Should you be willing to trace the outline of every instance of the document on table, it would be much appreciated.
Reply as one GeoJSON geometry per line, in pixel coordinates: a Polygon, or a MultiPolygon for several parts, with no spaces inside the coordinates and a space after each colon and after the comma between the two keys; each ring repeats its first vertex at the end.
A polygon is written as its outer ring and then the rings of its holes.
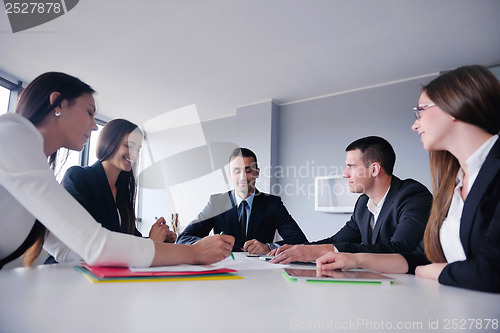
{"type": "Polygon", "coordinates": [[[238,252],[234,253],[235,260],[229,257],[214,265],[222,265],[218,268],[226,268],[238,270],[259,270],[280,269],[284,268],[289,267],[288,265],[272,264],[265,260],[260,260],[259,257],[249,257],[244,253],[238,252]]]}
{"type": "Polygon", "coordinates": [[[226,268],[233,269],[238,271],[243,270],[255,270],[278,269],[289,267],[288,265],[272,264],[264,260],[260,260],[256,257],[247,257],[245,253],[235,252],[233,254],[235,258],[234,260],[230,257],[216,263],[208,265],[185,265],[163,266],[144,268],[129,268],[134,272],[191,272],[215,270],[226,268]]]}
{"type": "Polygon", "coordinates": [[[223,267],[216,265],[218,264],[204,265],[193,265],[184,264],[180,265],[164,266],[160,266],[145,268],[135,268],[131,267],[130,270],[133,272],[204,272],[214,270],[218,270],[223,267]]]}

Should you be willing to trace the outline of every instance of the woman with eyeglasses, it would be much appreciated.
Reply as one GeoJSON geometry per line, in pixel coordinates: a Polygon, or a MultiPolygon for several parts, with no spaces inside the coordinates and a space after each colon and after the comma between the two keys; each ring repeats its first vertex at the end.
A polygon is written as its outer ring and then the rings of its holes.
{"type": "Polygon", "coordinates": [[[80,151],[93,130],[98,129],[94,118],[96,110],[93,94],[94,90],[87,84],[72,76],[62,73],[50,72],[41,75],[32,81],[21,94],[14,114],[7,114],[0,116],[0,227],[0,268],[6,263],[15,259],[30,249],[24,263],[31,265],[39,254],[47,229],[91,265],[102,265],[141,267],[187,263],[202,264],[217,262],[229,256],[235,239],[228,235],[216,235],[205,238],[192,245],[185,245],[156,242],[150,239],[109,231],[103,227],[57,182],[48,164],[54,165],[57,151],[61,147],[80,151]]]}
{"type": "MultiPolygon", "coordinates": [[[[136,228],[135,204],[136,194],[135,165],[139,158],[143,138],[143,134],[138,126],[124,119],[115,119],[108,122],[103,128],[98,137],[96,154],[98,159],[92,166],[83,167],[75,166],[68,169],[62,181],[64,187],[96,220],[107,229],[142,237],[141,233],[136,228]]],[[[43,248],[52,255],[44,263],[62,262],[80,260],[80,257],[61,242],[53,234],[47,233],[43,248]]],[[[155,241],[173,243],[176,239],[176,234],[172,232],[166,224],[164,218],[159,218],[149,231],[149,238],[155,241]]]]}
{"type": "Polygon", "coordinates": [[[405,255],[393,254],[366,254],[328,253],[317,260],[318,270],[328,275],[328,270],[362,268],[387,273],[414,273],[420,277],[438,280],[442,284],[483,291],[500,292],[500,142],[498,135],[500,128],[500,83],[487,68],[478,65],[461,67],[438,77],[423,88],[418,107],[414,109],[416,117],[412,129],[417,132],[424,147],[429,153],[434,199],[423,242],[417,251],[405,255]]]}

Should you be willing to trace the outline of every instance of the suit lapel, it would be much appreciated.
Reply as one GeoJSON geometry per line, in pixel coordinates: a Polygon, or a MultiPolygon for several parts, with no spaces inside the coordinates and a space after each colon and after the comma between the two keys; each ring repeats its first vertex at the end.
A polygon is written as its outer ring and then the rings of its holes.
{"type": "Polygon", "coordinates": [[[101,207],[109,207],[108,211],[112,218],[110,221],[110,226],[112,231],[121,231],[118,213],[116,207],[116,203],[113,196],[110,186],[103,167],[101,162],[97,161],[91,168],[93,169],[96,175],[97,181],[95,185],[98,190],[102,195],[104,203],[101,207]]]}
{"type": "Polygon", "coordinates": [[[500,169],[500,139],[497,140],[484,162],[464,203],[460,225],[460,238],[467,256],[469,252],[469,243],[472,226],[476,213],[482,199],[486,193],[487,189],[500,169]]]}
{"type": "Polygon", "coordinates": [[[396,198],[402,183],[400,179],[393,175],[392,178],[389,192],[388,192],[381,210],[374,228],[371,239],[371,244],[375,244],[380,230],[383,223],[386,219],[389,212],[396,198]]]}
{"type": "Polygon", "coordinates": [[[241,232],[239,226],[236,202],[234,195],[235,195],[234,191],[229,191],[227,197],[230,202],[230,208],[225,215],[225,222],[228,227],[229,234],[235,236],[235,246],[242,247],[244,243],[241,236],[241,232]]]}

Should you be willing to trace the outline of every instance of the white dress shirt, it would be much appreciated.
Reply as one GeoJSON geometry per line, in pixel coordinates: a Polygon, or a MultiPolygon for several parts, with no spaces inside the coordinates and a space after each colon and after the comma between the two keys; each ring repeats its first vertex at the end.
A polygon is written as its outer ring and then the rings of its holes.
{"type": "Polygon", "coordinates": [[[370,197],[367,203],[367,209],[371,212],[373,216],[371,217],[370,224],[372,230],[374,229],[379,215],[385,201],[387,195],[390,189],[390,185],[387,191],[381,201],[377,205],[370,197]]]}
{"type": "Polygon", "coordinates": [[[11,113],[0,116],[0,212],[0,258],[4,258],[14,252],[25,240],[37,219],[52,233],[90,264],[144,267],[150,266],[154,256],[154,244],[152,240],[109,231],[101,226],[56,180],[52,171],[49,167],[43,151],[43,137],[33,124],[21,115],[11,113]]]}
{"type": "MultiPolygon", "coordinates": [[[[448,213],[440,229],[440,242],[446,259],[448,263],[466,260],[466,257],[460,237],[460,222],[464,204],[461,193],[463,182],[464,171],[460,168],[457,175],[456,185],[448,213]]],[[[489,152],[498,138],[498,135],[494,135],[469,157],[466,162],[469,175],[469,179],[467,192],[468,194],[489,152]]]]}

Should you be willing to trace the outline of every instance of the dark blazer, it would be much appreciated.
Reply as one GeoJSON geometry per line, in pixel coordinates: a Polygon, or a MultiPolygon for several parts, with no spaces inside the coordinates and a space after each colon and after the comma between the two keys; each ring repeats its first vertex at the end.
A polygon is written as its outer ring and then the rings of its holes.
{"type": "MultiPolygon", "coordinates": [[[[74,166],[68,169],[61,183],[69,193],[100,223],[106,228],[112,231],[121,232],[118,213],[111,189],[101,162],[99,160],[91,166],[83,167],[74,166]]],[[[135,229],[134,235],[141,236],[138,230],[135,229]]]]}
{"type": "MultiPolygon", "coordinates": [[[[69,168],[65,174],[61,183],[65,188],[93,217],[98,222],[104,227],[112,231],[118,232],[122,232],[120,228],[118,212],[111,189],[101,162],[98,161],[91,166],[84,167],[76,166],[69,168]]],[[[55,259],[51,255],[46,259],[45,264],[56,263],[55,259]]],[[[143,236],[136,228],[133,235],[137,236],[143,236]]]]}
{"type": "Polygon", "coordinates": [[[256,239],[263,243],[272,243],[277,229],[283,240],[276,243],[279,244],[300,244],[308,241],[295,221],[289,213],[283,204],[280,197],[256,191],[250,215],[248,226],[247,239],[242,239],[234,196],[234,190],[229,192],[216,194],[211,196],[208,203],[201,213],[186,228],[178,237],[177,243],[191,244],[208,235],[212,229],[217,234],[224,233],[235,237],[235,243],[232,251],[241,251],[246,240],[256,239]]]}
{"type": "Polygon", "coordinates": [[[366,206],[369,199],[367,195],[361,195],[357,201],[351,218],[341,230],[331,237],[311,244],[332,244],[341,252],[399,253],[410,252],[416,249],[422,239],[429,215],[432,202],[432,196],[425,186],[412,179],[401,180],[393,175],[391,185],[372,233],[370,225],[371,214],[366,206]]]}
{"type": "MultiPolygon", "coordinates": [[[[491,292],[500,292],[500,139],[495,143],[484,162],[464,203],[460,224],[460,237],[467,259],[451,263],[445,266],[439,277],[439,281],[441,284],[491,292]]],[[[414,253],[404,255],[409,265],[409,273],[414,273],[416,265],[428,264],[422,243],[414,253]]]]}

